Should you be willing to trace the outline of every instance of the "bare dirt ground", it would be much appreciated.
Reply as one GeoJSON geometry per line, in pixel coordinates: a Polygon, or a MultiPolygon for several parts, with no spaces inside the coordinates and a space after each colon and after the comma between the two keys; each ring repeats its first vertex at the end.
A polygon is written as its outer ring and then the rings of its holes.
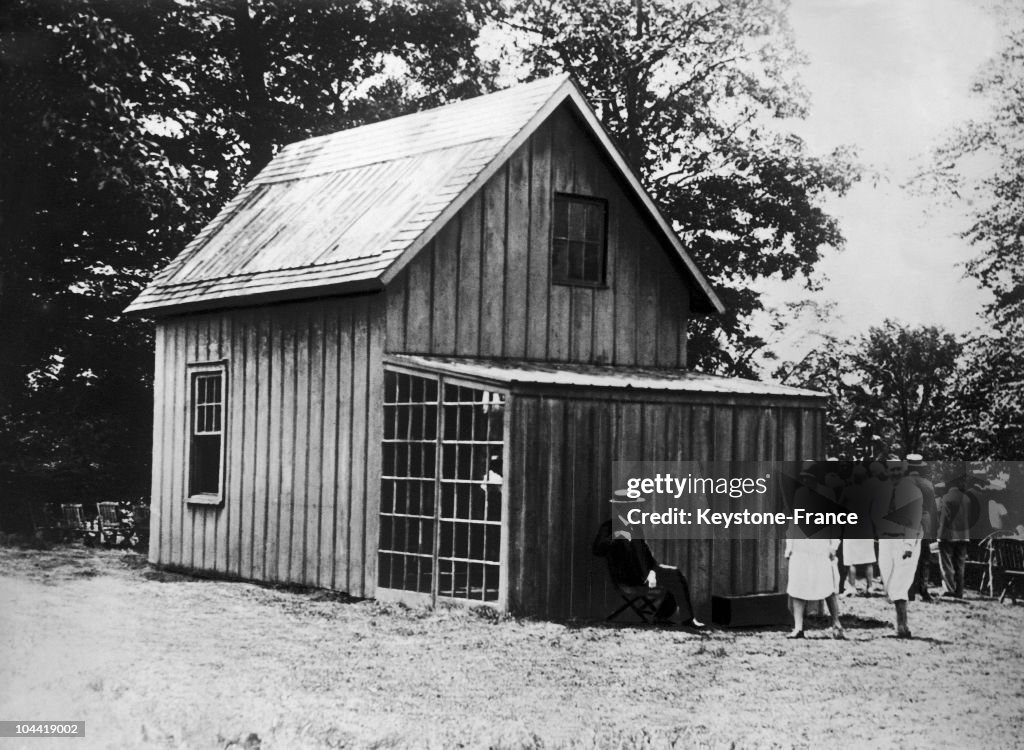
{"type": "Polygon", "coordinates": [[[86,720],[86,739],[0,739],[0,747],[100,748],[541,747],[894,747],[919,748],[1024,746],[1024,606],[971,597],[964,603],[911,604],[912,641],[892,638],[892,608],[882,597],[843,599],[848,641],[832,641],[823,624],[803,641],[786,641],[782,629],[715,631],[703,636],[680,631],[563,624],[499,618],[461,609],[409,609],[320,592],[287,591],[242,583],[201,580],[152,570],[139,555],[78,547],[37,550],[0,546],[0,720],[86,720]]]}

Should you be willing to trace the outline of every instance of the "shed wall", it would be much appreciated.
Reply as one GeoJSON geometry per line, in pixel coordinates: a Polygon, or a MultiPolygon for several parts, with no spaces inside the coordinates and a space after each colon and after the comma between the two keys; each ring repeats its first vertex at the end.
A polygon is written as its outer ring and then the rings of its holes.
{"type": "Polygon", "coordinates": [[[153,509],[150,554],[151,562],[249,579],[294,583],[342,590],[357,595],[372,595],[375,581],[379,492],[384,306],[381,294],[251,308],[160,320],[157,326],[155,395],[153,509]],[[188,364],[219,360],[226,362],[225,457],[221,506],[187,504],[188,364]]]}
{"type": "Polygon", "coordinates": [[[615,176],[610,162],[565,106],[554,113],[389,285],[387,318],[388,352],[529,359],[585,363],[675,367],[685,366],[689,293],[680,268],[671,261],[672,250],[662,246],[615,176]],[[608,204],[607,288],[550,284],[551,204],[555,191],[607,198],[608,204]]]}
{"type": "MultiPolygon", "coordinates": [[[[612,460],[682,461],[693,460],[796,460],[817,454],[823,440],[823,411],[813,402],[772,402],[699,397],[669,401],[644,400],[645,396],[610,397],[606,393],[558,397],[517,395],[510,399],[511,445],[507,486],[510,493],[510,608],[515,612],[556,619],[603,617],[619,603],[609,583],[605,560],[592,556],[591,547],[597,528],[607,515],[605,502],[612,492],[612,460]]],[[[761,539],[710,542],[703,540],[651,540],[652,550],[660,562],[678,565],[688,577],[699,614],[708,617],[711,594],[744,594],[785,590],[781,536],[766,528],[761,539]]]]}

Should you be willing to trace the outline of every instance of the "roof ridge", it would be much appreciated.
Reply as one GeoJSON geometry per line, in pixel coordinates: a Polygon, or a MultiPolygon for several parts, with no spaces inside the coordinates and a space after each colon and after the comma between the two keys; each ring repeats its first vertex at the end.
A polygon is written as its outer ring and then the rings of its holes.
{"type": "Polygon", "coordinates": [[[278,184],[321,176],[348,169],[372,167],[381,164],[390,163],[400,159],[410,159],[421,155],[457,149],[479,143],[501,139],[500,134],[476,137],[455,143],[450,143],[420,150],[411,150],[407,153],[401,153],[391,156],[381,156],[366,154],[373,159],[369,161],[354,160],[330,167],[326,166],[297,174],[282,172],[276,175],[272,173],[264,175],[267,170],[263,170],[252,179],[252,184],[278,184]]]}
{"type": "Polygon", "coordinates": [[[504,97],[550,86],[552,92],[572,78],[567,72],[555,75],[541,78],[463,99],[452,100],[432,107],[339,130],[298,140],[284,146],[278,154],[279,155],[290,149],[297,149],[304,144],[313,144],[336,138],[340,138],[357,130],[375,129],[379,126],[398,126],[408,123],[411,119],[428,116],[444,110],[446,115],[454,109],[462,109],[469,105],[477,105],[486,99],[493,102],[495,98],[504,97]]]}

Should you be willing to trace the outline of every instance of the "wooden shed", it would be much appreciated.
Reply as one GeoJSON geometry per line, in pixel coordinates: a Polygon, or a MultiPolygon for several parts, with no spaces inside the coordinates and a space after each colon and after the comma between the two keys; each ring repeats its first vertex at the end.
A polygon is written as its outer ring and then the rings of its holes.
{"type": "MultiPolygon", "coordinates": [[[[155,404],[150,560],[155,564],[235,577],[324,587],[362,596],[485,603],[518,613],[554,618],[601,616],[611,601],[606,568],[589,550],[611,487],[612,460],[796,459],[815,454],[822,443],[823,400],[812,392],[685,371],[687,316],[721,311],[720,302],[570,79],[563,76],[287,146],[135,300],[128,311],[156,319],[155,404]]],[[[758,540],[659,542],[655,552],[685,568],[702,610],[712,595],[779,591],[779,541],[768,535],[758,540]]]]}

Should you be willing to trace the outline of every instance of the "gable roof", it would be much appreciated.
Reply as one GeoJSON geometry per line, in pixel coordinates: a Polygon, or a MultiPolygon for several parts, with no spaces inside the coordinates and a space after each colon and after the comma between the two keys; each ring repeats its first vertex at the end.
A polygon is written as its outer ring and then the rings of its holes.
{"type": "Polygon", "coordinates": [[[606,133],[570,76],[561,75],[433,109],[295,143],[284,148],[127,307],[129,313],[168,313],[264,300],[298,298],[383,288],[410,261],[559,106],[568,101],[591,135],[598,141],[623,180],[684,266],[692,290],[691,307],[695,312],[723,312],[721,302],[606,133]]]}

